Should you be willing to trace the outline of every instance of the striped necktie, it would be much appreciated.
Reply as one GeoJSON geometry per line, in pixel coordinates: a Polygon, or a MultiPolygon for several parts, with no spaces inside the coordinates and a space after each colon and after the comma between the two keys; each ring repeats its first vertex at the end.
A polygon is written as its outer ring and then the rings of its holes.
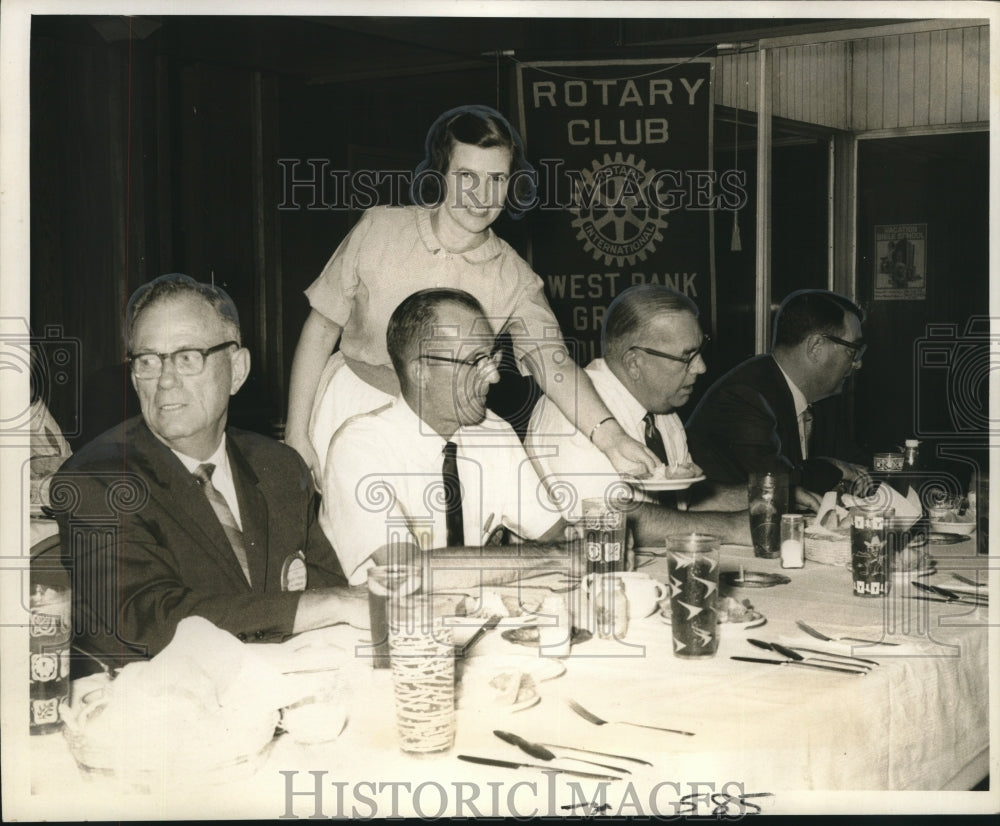
{"type": "Polygon", "coordinates": [[[464,529],[462,507],[462,494],[457,465],[457,447],[454,442],[448,441],[445,446],[442,473],[444,488],[446,515],[447,547],[459,547],[464,545],[464,529]]]}
{"type": "Polygon", "coordinates": [[[215,488],[211,481],[211,477],[215,469],[215,465],[210,463],[203,463],[191,474],[197,479],[222,526],[248,583],[252,583],[244,544],[243,535],[229,506],[222,494],[215,488]]]}

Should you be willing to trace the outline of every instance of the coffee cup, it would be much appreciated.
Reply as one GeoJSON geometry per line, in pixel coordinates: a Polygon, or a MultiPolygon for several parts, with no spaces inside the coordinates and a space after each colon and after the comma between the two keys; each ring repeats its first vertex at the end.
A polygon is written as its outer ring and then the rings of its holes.
{"type": "Polygon", "coordinates": [[[642,572],[619,572],[608,574],[590,574],[585,577],[583,585],[584,591],[589,597],[593,591],[595,577],[605,576],[620,581],[624,585],[630,619],[638,619],[650,616],[657,610],[658,602],[667,597],[667,590],[664,585],[642,572]]]}

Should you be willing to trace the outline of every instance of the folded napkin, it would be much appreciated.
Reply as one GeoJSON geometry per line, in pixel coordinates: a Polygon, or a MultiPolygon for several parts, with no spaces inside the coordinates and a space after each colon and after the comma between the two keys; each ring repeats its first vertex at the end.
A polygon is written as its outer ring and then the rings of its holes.
{"type": "Polygon", "coordinates": [[[274,667],[283,660],[260,656],[256,650],[270,647],[245,644],[201,617],[182,619],[170,644],[149,661],[134,662],[124,667],[115,679],[77,701],[64,718],[70,747],[79,762],[123,777],[148,780],[150,775],[186,781],[210,781],[236,766],[250,767],[273,738],[281,717],[281,708],[305,702],[316,689],[315,682],[296,678],[274,667]]]}
{"type": "Polygon", "coordinates": [[[871,496],[863,498],[847,494],[842,495],[842,502],[847,508],[856,507],[871,507],[877,503],[880,508],[893,508],[895,512],[895,522],[897,527],[903,530],[907,530],[922,516],[922,508],[919,496],[912,486],[905,497],[888,484],[880,483],[871,496]]]}

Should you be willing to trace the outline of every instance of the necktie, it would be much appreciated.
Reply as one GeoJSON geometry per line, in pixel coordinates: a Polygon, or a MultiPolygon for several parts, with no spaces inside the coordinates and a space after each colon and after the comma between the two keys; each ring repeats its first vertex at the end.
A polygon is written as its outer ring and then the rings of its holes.
{"type": "Polygon", "coordinates": [[[464,545],[464,530],[462,508],[462,491],[458,473],[456,457],[457,445],[449,440],[444,447],[444,456],[442,472],[444,486],[446,513],[447,547],[458,547],[464,545]]]}
{"type": "Polygon", "coordinates": [[[664,464],[668,464],[666,452],[662,437],[655,424],[655,418],[653,412],[647,412],[643,419],[645,444],[664,464]]]}
{"type": "Polygon", "coordinates": [[[804,460],[809,458],[809,445],[812,433],[813,421],[813,413],[810,404],[800,415],[801,424],[800,428],[802,455],[804,460]]]}
{"type": "Polygon", "coordinates": [[[246,552],[243,539],[243,535],[229,506],[225,499],[214,486],[211,481],[211,477],[215,469],[215,465],[208,463],[203,463],[192,473],[198,481],[222,526],[248,583],[251,581],[246,552]]]}

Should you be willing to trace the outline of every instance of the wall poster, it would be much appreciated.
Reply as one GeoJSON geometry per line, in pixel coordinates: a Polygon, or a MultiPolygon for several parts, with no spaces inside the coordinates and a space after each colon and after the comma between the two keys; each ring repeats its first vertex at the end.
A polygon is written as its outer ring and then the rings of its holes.
{"type": "Polygon", "coordinates": [[[703,330],[713,333],[714,269],[711,231],[713,208],[736,209],[745,202],[744,184],[735,170],[719,173],[712,165],[712,60],[654,60],[579,62],[556,61],[519,64],[518,73],[520,123],[528,157],[538,173],[538,202],[530,217],[530,261],[545,283],[547,296],[568,343],[579,345],[575,357],[584,364],[599,354],[600,329],[605,310],[619,292],[641,283],[663,283],[691,297],[699,306],[703,330]]]}
{"type": "Polygon", "coordinates": [[[875,251],[874,260],[877,264],[874,282],[874,300],[922,300],[926,299],[927,223],[910,224],[875,225],[875,251]]]}

